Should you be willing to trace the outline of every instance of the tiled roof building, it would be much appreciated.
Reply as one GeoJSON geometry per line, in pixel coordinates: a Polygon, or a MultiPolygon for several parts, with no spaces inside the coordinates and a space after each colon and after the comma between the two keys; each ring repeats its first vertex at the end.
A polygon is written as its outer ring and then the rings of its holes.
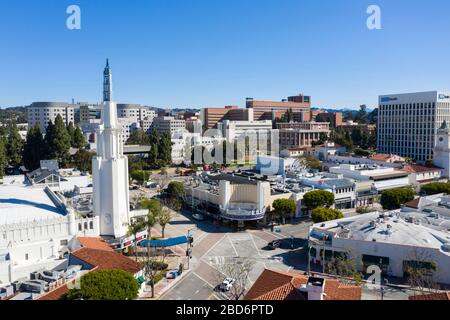
{"type": "Polygon", "coordinates": [[[297,273],[287,273],[266,269],[257,280],[244,298],[246,300],[361,300],[361,287],[352,285],[346,285],[335,279],[323,279],[311,277],[297,273]],[[310,288],[317,287],[313,282],[319,280],[321,287],[319,290],[319,299],[311,299],[310,288]]]}

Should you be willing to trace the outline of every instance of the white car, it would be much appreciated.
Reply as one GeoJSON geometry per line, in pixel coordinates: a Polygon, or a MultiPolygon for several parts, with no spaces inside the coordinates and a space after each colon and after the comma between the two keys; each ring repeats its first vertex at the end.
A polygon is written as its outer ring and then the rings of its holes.
{"type": "Polygon", "coordinates": [[[227,278],[221,283],[220,288],[223,291],[229,291],[232,287],[235,282],[235,279],[231,278],[227,278]]]}

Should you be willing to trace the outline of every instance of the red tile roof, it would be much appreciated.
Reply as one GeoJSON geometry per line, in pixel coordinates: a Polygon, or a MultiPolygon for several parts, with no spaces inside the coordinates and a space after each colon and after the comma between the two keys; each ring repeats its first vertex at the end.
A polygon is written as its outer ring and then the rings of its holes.
{"type": "Polygon", "coordinates": [[[137,262],[132,259],[120,254],[113,251],[100,250],[88,248],[83,248],[71,253],[71,255],[99,269],[120,269],[128,272],[134,275],[136,273],[142,270],[144,267],[142,264],[137,262]]]}
{"type": "Polygon", "coordinates": [[[411,296],[410,295],[409,300],[425,300],[429,301],[434,300],[450,300],[450,292],[444,292],[442,293],[435,293],[419,295],[411,296]]]}
{"type": "Polygon", "coordinates": [[[434,167],[424,166],[415,164],[411,164],[411,165],[404,166],[403,170],[408,172],[411,173],[430,172],[441,170],[440,168],[434,167]]]}
{"type": "Polygon", "coordinates": [[[110,251],[114,251],[102,238],[98,237],[77,237],[82,247],[87,248],[93,249],[110,251]]]}
{"type": "MultiPolygon", "coordinates": [[[[244,299],[247,300],[304,300],[308,298],[298,290],[303,285],[307,284],[309,277],[298,273],[287,273],[266,269],[260,276],[246,295],[244,299]]],[[[361,286],[346,285],[335,279],[329,279],[325,279],[324,298],[326,300],[361,300],[361,286]]]]}
{"type": "Polygon", "coordinates": [[[419,209],[419,204],[421,199],[420,197],[405,203],[405,206],[410,208],[419,209]]]}
{"type": "Polygon", "coordinates": [[[395,156],[391,154],[382,154],[378,153],[380,154],[376,154],[369,156],[370,161],[371,160],[374,160],[385,161],[395,156]]]}
{"type": "MultiPolygon", "coordinates": [[[[134,275],[135,274],[143,269],[143,265],[135,261],[112,250],[95,249],[84,247],[71,253],[71,255],[95,267],[91,271],[106,269],[118,269],[126,271],[134,275]]],[[[40,297],[38,300],[58,300],[69,290],[67,283],[55,289],[40,297]]]]}

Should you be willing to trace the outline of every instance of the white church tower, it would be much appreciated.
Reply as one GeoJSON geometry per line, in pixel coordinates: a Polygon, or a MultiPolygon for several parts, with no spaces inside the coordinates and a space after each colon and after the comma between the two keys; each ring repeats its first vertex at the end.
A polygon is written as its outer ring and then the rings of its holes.
{"type": "Polygon", "coordinates": [[[442,125],[437,132],[433,160],[433,164],[438,167],[444,169],[442,174],[446,177],[450,177],[450,130],[448,125],[445,120],[442,125]]]}
{"type": "Polygon", "coordinates": [[[92,167],[93,173],[93,196],[94,214],[99,216],[100,232],[100,236],[109,236],[117,238],[124,236],[128,230],[126,224],[130,221],[129,206],[129,192],[128,161],[127,157],[123,155],[123,147],[121,139],[121,134],[122,130],[117,118],[117,108],[112,95],[112,75],[108,60],[104,72],[103,97],[103,106],[101,114],[102,121],[97,132],[96,140],[97,142],[97,154],[93,159],[92,167]]]}

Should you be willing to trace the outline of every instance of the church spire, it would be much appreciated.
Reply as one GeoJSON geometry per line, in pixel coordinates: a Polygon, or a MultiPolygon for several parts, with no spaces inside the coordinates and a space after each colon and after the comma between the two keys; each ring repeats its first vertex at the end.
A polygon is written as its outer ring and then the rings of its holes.
{"type": "Polygon", "coordinates": [[[106,102],[112,101],[112,75],[111,70],[109,66],[109,59],[107,59],[106,62],[106,66],[104,70],[104,74],[103,101],[106,102]]]}

